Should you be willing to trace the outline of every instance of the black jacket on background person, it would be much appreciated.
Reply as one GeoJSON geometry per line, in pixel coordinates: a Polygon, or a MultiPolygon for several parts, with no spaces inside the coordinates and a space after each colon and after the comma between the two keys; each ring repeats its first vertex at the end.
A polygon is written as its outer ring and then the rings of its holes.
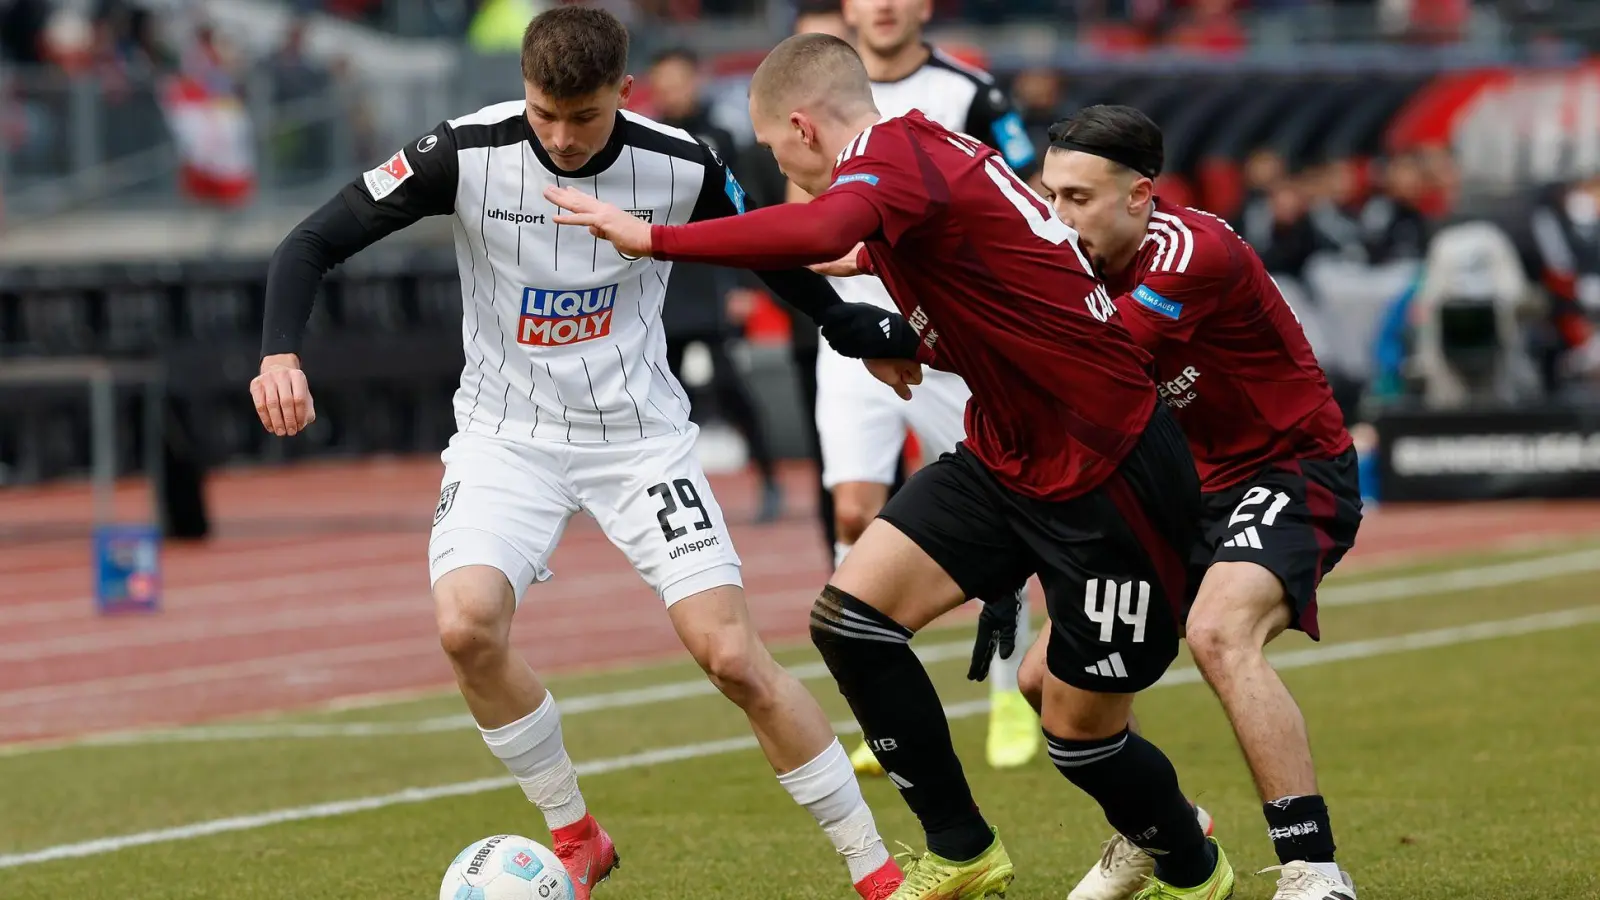
{"type": "MultiPolygon", "coordinates": [[[[721,337],[727,333],[726,300],[728,292],[740,284],[736,270],[706,265],[680,262],[674,263],[666,294],[662,315],[663,328],[669,339],[687,339],[721,337]]],[[[745,175],[735,163],[736,144],[729,133],[711,122],[704,109],[684,119],[662,119],[663,124],[683,129],[715,150],[732,169],[743,185],[745,175]]]]}

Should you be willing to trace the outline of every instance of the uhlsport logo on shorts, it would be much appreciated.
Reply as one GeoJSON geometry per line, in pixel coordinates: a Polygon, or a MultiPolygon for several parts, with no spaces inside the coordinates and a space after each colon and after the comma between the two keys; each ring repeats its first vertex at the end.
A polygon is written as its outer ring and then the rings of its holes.
{"type": "Polygon", "coordinates": [[[617,285],[613,285],[582,289],[557,290],[528,287],[524,289],[518,338],[519,343],[536,346],[564,345],[593,340],[610,335],[617,285]]]}

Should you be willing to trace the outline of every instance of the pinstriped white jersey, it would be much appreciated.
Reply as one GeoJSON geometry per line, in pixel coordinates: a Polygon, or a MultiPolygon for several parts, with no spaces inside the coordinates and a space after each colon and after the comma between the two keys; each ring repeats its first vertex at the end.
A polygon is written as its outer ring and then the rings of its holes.
{"type": "Polygon", "coordinates": [[[661,311],[672,263],[623,257],[614,246],[579,227],[555,225],[556,208],[542,196],[546,186],[573,187],[617,205],[652,224],[678,224],[742,211],[742,191],[716,154],[686,132],[628,112],[619,113],[610,143],[582,168],[569,172],[556,167],[533,135],[522,102],[512,100],[445,122],[362,177],[359,187],[376,207],[394,206],[408,216],[451,214],[463,301],[464,372],[453,403],[460,432],[572,442],[614,442],[686,431],[689,406],[685,391],[667,368],[661,311]]]}

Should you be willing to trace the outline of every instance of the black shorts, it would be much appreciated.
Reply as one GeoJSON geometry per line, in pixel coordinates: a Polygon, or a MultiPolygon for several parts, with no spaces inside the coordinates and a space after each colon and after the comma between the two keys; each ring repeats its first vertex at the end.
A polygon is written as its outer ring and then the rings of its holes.
{"type": "Polygon", "coordinates": [[[1165,406],[1159,404],[1138,444],[1111,477],[1097,488],[1070,500],[1053,502],[1026,497],[1004,486],[962,445],[917,472],[883,509],[879,516],[903,532],[947,572],[968,597],[1001,596],[1037,573],[1044,588],[1052,628],[1047,657],[1050,672],[1069,684],[1095,692],[1122,693],[1140,691],[1160,678],[1176,655],[1182,615],[1193,593],[1190,564],[1201,543],[1199,482],[1183,433],[1165,406]]]}
{"type": "Polygon", "coordinates": [[[1245,561],[1255,563],[1272,572],[1281,581],[1293,613],[1291,626],[1320,639],[1315,594],[1320,581],[1353,545],[1363,515],[1356,454],[1353,449],[1331,459],[1309,459],[1275,464],[1248,480],[1230,488],[1203,494],[1205,549],[1195,560],[1200,569],[1220,561],[1245,561]]]}

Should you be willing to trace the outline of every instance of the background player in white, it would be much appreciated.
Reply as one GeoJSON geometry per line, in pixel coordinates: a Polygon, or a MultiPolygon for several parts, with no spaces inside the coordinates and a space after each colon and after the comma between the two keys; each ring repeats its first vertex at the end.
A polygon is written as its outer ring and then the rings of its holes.
{"type": "MultiPolygon", "coordinates": [[[[354,182],[285,238],[269,269],[262,366],[250,389],[263,424],[278,435],[296,434],[316,417],[297,352],[321,276],[353,253],[426,215],[452,215],[462,285],[466,363],[455,401],[458,429],[443,457],[446,467],[428,552],[440,639],[484,740],[542,811],[581,900],[617,865],[615,847],[587,809],[562,737],[556,703],[509,640],[512,617],[526,588],[551,576],[547,562],[572,514],[587,511],[660,596],[684,645],[723,693],[742,707],[781,784],[814,816],[847,862],[858,891],[869,900],[887,897],[902,879],[888,856],[844,752],[817,701],[767,653],[750,621],[741,584],[739,559],[694,451],[696,433],[681,386],[667,373],[660,313],[671,265],[622,255],[584,230],[556,225],[544,189],[562,185],[613,200],[644,221],[678,224],[742,212],[742,188],[713,151],[686,133],[619,110],[629,94],[626,29],[608,12],[566,6],[539,16],[527,28],[521,49],[525,96],[442,124],[354,182]]],[[[770,288],[804,311],[840,310],[838,298],[816,273],[797,270],[764,275],[770,288]]],[[[854,308],[871,321],[856,332],[884,340],[876,307],[854,308]]]]}
{"type": "MultiPolygon", "coordinates": [[[[902,401],[854,359],[847,359],[825,345],[819,348],[817,422],[824,467],[823,482],[833,493],[837,535],[836,566],[886,502],[908,427],[915,432],[925,462],[953,449],[964,436],[964,413],[970,391],[959,375],[929,369],[910,401],[902,401]]],[[[871,79],[874,101],[886,118],[916,109],[945,127],[974,136],[997,149],[1024,180],[1036,169],[1036,152],[1008,98],[988,73],[960,62],[925,43],[922,30],[932,14],[930,0],[842,0],[845,19],[856,35],[855,44],[871,79]]],[[[970,677],[980,678],[991,669],[991,711],[986,751],[988,762],[999,769],[1023,765],[1037,753],[1041,740],[1037,717],[1017,690],[1016,672],[1022,655],[1012,652],[1009,621],[995,638],[1002,645],[992,663],[976,658],[970,677]]],[[[835,288],[844,299],[894,310],[894,304],[878,278],[833,278],[835,288]]],[[[850,756],[858,772],[882,775],[883,770],[864,741],[850,756]]],[[[1024,586],[1015,609],[1016,632],[1027,646],[1027,606],[1024,586]]],[[[999,598],[988,619],[1003,611],[1010,618],[1013,598],[999,598]]]]}

